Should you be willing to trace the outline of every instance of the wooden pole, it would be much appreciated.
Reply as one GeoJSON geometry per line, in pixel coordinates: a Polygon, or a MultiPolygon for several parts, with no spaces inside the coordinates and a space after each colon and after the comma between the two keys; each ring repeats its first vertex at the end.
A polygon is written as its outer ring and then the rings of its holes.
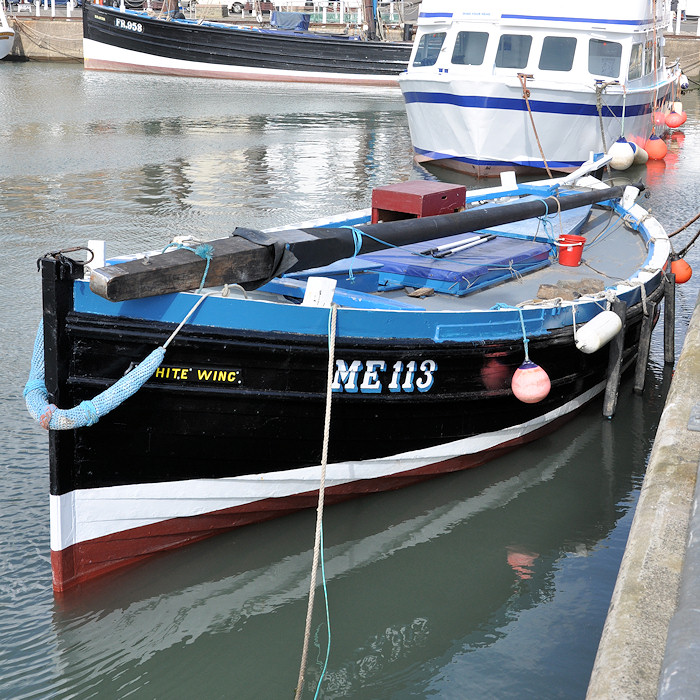
{"type": "Polygon", "coordinates": [[[666,276],[664,288],[664,360],[665,364],[673,365],[675,358],[675,344],[674,340],[675,326],[675,274],[668,272],[666,276]]]}
{"type": "Polygon", "coordinates": [[[604,416],[610,418],[614,415],[616,408],[618,396],[622,365],[622,360],[626,327],[626,314],[627,306],[626,302],[615,299],[612,303],[611,310],[617,314],[620,318],[622,323],[622,327],[618,334],[614,337],[610,343],[607,379],[604,401],[603,412],[604,416]]]}
{"type": "Polygon", "coordinates": [[[651,301],[647,301],[647,309],[648,315],[643,318],[639,342],[637,358],[635,369],[634,392],[640,394],[643,392],[650,347],[651,338],[654,325],[654,319],[656,311],[656,302],[651,301]]]}

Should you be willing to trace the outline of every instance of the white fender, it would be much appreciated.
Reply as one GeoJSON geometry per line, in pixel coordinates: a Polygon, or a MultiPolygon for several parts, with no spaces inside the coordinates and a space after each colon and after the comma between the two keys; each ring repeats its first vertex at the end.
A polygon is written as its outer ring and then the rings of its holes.
{"type": "Polygon", "coordinates": [[[622,322],[619,316],[612,311],[607,310],[602,312],[585,324],[576,330],[575,341],[576,347],[584,353],[590,354],[595,352],[605,345],[620,332],[622,326],[622,322]]]}

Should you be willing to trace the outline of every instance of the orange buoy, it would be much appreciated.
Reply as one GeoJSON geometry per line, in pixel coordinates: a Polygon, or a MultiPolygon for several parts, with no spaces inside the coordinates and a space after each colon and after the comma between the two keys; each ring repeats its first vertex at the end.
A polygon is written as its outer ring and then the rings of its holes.
{"type": "Polygon", "coordinates": [[[655,135],[653,133],[646,142],[644,147],[650,160],[661,160],[667,155],[667,147],[664,141],[655,135]]]}
{"type": "Polygon", "coordinates": [[[684,122],[682,115],[674,111],[672,111],[666,118],[666,125],[673,129],[680,127],[684,122]]]}
{"type": "Polygon", "coordinates": [[[653,114],[653,122],[655,126],[664,126],[666,122],[666,118],[664,112],[660,111],[655,111],[653,114]]]}
{"type": "Polygon", "coordinates": [[[671,271],[675,276],[675,282],[678,284],[683,284],[690,280],[692,273],[692,268],[684,259],[680,258],[676,255],[671,256],[671,271]]]}
{"type": "Polygon", "coordinates": [[[680,115],[682,118],[681,125],[685,123],[687,119],[687,113],[684,111],[683,110],[680,114],[680,115]]]}
{"type": "Polygon", "coordinates": [[[542,400],[549,394],[551,387],[551,382],[545,370],[531,361],[526,359],[516,371],[513,376],[511,383],[511,387],[514,394],[519,400],[525,403],[536,403],[542,400]]]}

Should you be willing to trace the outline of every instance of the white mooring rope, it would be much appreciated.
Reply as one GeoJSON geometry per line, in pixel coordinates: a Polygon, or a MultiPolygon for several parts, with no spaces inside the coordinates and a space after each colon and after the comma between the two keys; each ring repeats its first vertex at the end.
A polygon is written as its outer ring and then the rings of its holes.
{"type": "MultiPolygon", "coordinates": [[[[297,686],[294,700],[299,700],[302,694],[308,651],[315,594],[317,572],[319,560],[322,556],[322,524],[324,504],[326,471],[330,432],[332,387],[335,363],[334,359],[337,313],[337,306],[332,303],[329,321],[329,351],[326,396],[324,430],[318,503],[314,549],[303,649],[297,686]]],[[[328,651],[330,648],[330,627],[328,633],[328,651]]],[[[318,683],[319,689],[323,678],[323,673],[318,683]]]]}

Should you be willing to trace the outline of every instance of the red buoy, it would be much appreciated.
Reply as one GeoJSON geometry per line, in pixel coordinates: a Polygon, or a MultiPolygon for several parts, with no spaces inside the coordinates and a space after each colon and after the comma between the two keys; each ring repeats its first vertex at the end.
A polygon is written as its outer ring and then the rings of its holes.
{"type": "Polygon", "coordinates": [[[655,111],[653,114],[653,122],[655,126],[664,126],[666,122],[666,118],[663,111],[655,111]]]}
{"type": "Polygon", "coordinates": [[[666,118],[665,122],[667,126],[674,129],[680,127],[684,122],[682,115],[674,111],[672,111],[666,118]]]}
{"type": "Polygon", "coordinates": [[[551,388],[551,383],[546,371],[529,360],[526,360],[516,371],[513,376],[511,383],[511,387],[514,394],[519,400],[525,403],[536,403],[544,399],[548,394],[551,388]]]}
{"type": "Polygon", "coordinates": [[[661,160],[667,155],[667,147],[664,141],[655,135],[653,133],[646,142],[644,147],[648,155],[650,160],[661,160]]]}
{"type": "Polygon", "coordinates": [[[687,119],[687,113],[684,111],[683,110],[680,114],[682,118],[681,125],[685,123],[687,119]]]}
{"type": "Polygon", "coordinates": [[[683,284],[690,280],[692,273],[692,268],[684,259],[674,256],[671,262],[671,271],[675,276],[675,282],[678,284],[683,284]]]}

